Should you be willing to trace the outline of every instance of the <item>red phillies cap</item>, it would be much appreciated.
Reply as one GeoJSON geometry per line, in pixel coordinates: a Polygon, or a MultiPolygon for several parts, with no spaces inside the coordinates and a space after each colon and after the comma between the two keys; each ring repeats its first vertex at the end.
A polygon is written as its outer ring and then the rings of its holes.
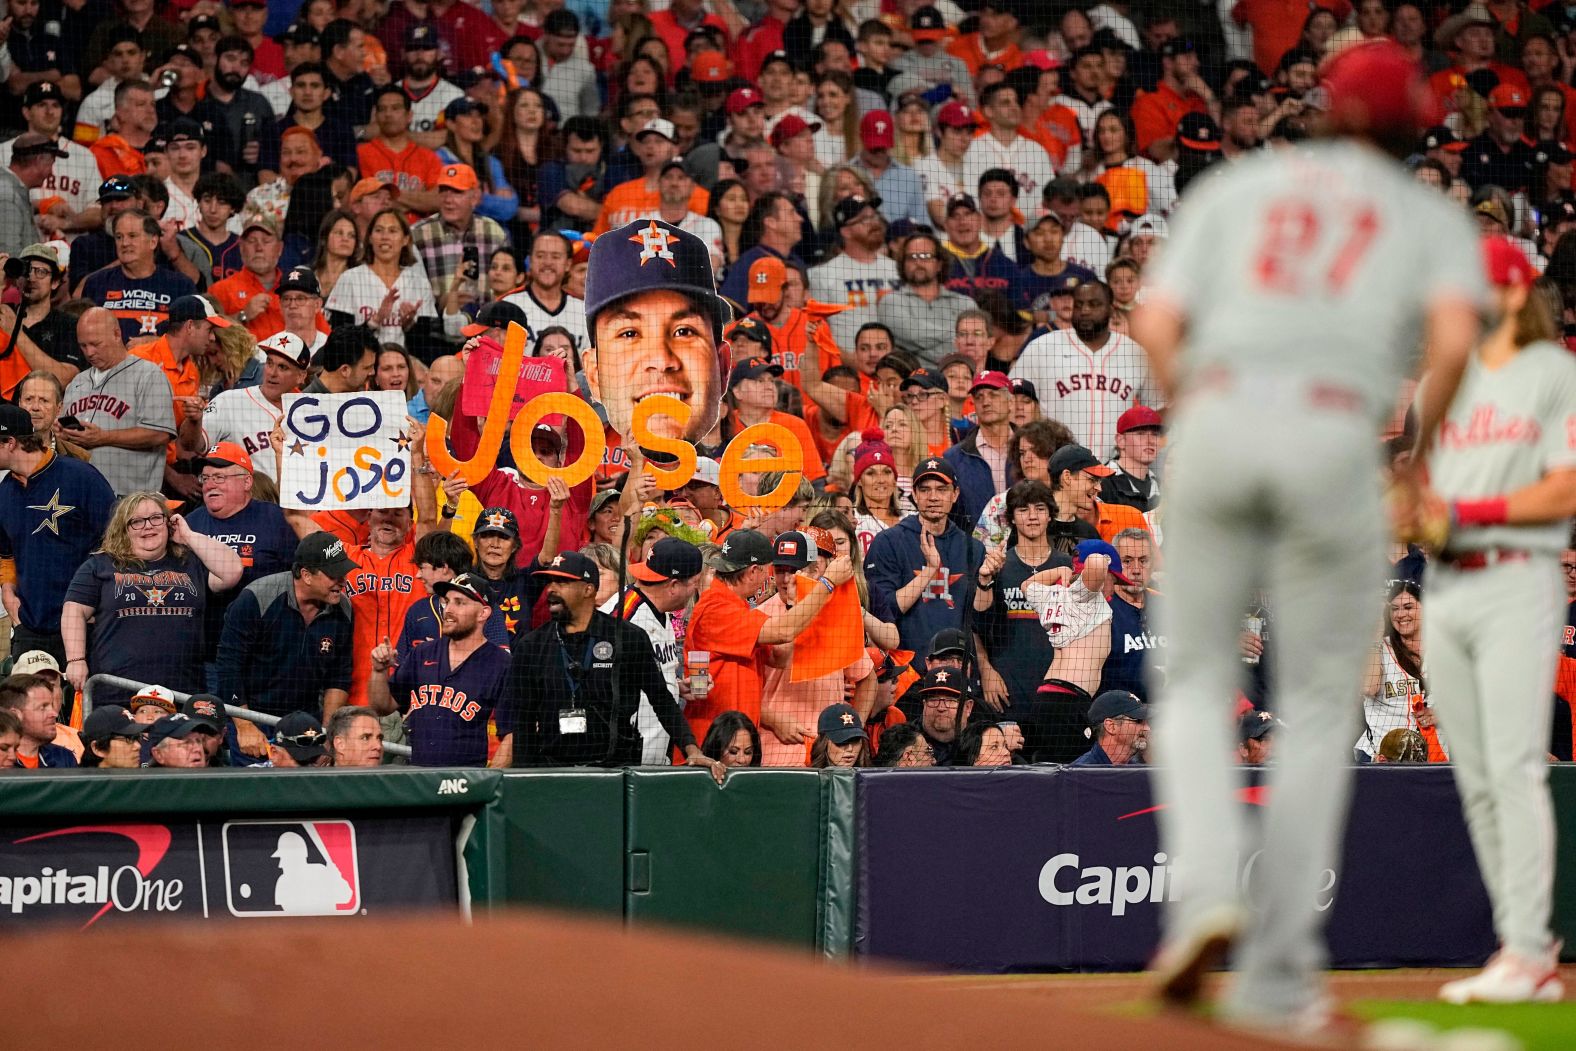
{"type": "Polygon", "coordinates": [[[860,122],[860,134],[863,145],[869,149],[891,149],[895,142],[894,122],[891,114],[884,110],[873,110],[864,114],[860,122]]]}
{"type": "Polygon", "coordinates": [[[1124,434],[1135,429],[1150,428],[1163,429],[1163,422],[1159,413],[1153,408],[1141,405],[1136,405],[1122,413],[1117,422],[1116,429],[1116,434],[1124,434]]]}
{"type": "Polygon", "coordinates": [[[774,126],[769,137],[770,144],[774,149],[796,136],[808,132],[818,132],[822,126],[820,122],[814,122],[808,123],[796,114],[788,113],[781,117],[774,126]]]}
{"type": "Polygon", "coordinates": [[[731,116],[741,114],[753,106],[764,106],[764,99],[754,87],[742,87],[733,91],[729,96],[725,104],[726,113],[731,116]]]}
{"type": "Polygon", "coordinates": [[[1502,82],[1493,87],[1489,93],[1488,101],[1495,109],[1526,108],[1529,104],[1526,94],[1514,84],[1502,82]]]}
{"type": "Polygon", "coordinates": [[[972,128],[978,126],[978,118],[974,110],[966,104],[953,100],[945,104],[938,112],[936,118],[938,125],[948,127],[962,128],[963,127],[972,128]]]}
{"type": "Polygon", "coordinates": [[[1007,375],[999,371],[988,370],[980,373],[971,385],[969,393],[972,394],[982,389],[1011,390],[1011,382],[1007,375]]]}
{"type": "Polygon", "coordinates": [[[1378,40],[1346,47],[1327,62],[1324,71],[1324,82],[1329,98],[1329,118],[1333,126],[1342,131],[1419,131],[1436,123],[1439,104],[1423,80],[1415,62],[1392,40],[1378,40]]]}
{"type": "Polygon", "coordinates": [[[1486,273],[1491,283],[1498,287],[1518,286],[1529,287],[1538,275],[1524,253],[1508,238],[1500,236],[1482,238],[1482,247],[1486,273]]]}

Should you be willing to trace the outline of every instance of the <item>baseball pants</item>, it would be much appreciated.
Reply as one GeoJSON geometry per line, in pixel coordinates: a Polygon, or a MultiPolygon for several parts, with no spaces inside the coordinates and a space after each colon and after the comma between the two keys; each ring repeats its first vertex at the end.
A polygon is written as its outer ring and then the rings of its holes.
{"type": "Polygon", "coordinates": [[[1361,673],[1381,615],[1383,522],[1377,477],[1378,446],[1372,421],[1361,412],[1315,408],[1298,381],[1279,380],[1252,390],[1206,395],[1185,406],[1175,427],[1165,515],[1167,580],[1156,612],[1169,639],[1167,685],[1154,709],[1156,779],[1164,806],[1159,815],[1164,848],[1174,858],[1178,901],[1167,907],[1165,934],[1178,938],[1214,908],[1247,904],[1251,918],[1233,959],[1238,975],[1222,1007],[1240,1016],[1285,1017],[1317,999],[1326,958],[1317,907],[1324,870],[1334,868],[1349,797],[1351,743],[1360,726],[1361,673]],[[1247,811],[1236,795],[1244,780],[1236,767],[1235,698],[1247,675],[1237,640],[1251,592],[1267,586],[1278,630],[1272,692],[1282,720],[1257,837],[1250,840],[1247,811]],[[1250,887],[1239,888],[1239,866],[1257,849],[1250,887]]]}
{"type": "Polygon", "coordinates": [[[1430,698],[1449,741],[1453,771],[1482,877],[1490,896],[1495,930],[1503,947],[1519,956],[1536,959],[1551,951],[1550,915],[1555,853],[1554,827],[1547,781],[1547,761],[1557,650],[1565,603],[1562,576],[1554,555],[1541,555],[1464,572],[1444,565],[1429,566],[1424,594],[1423,632],[1430,698]]]}

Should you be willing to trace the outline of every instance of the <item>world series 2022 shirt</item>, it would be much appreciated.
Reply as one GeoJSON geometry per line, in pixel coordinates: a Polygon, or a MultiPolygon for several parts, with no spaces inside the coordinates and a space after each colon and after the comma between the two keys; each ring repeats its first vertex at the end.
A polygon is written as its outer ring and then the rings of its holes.
{"type": "Polygon", "coordinates": [[[117,318],[123,340],[128,342],[138,337],[158,337],[161,326],[167,321],[169,308],[174,300],[183,296],[196,294],[196,287],[188,278],[171,269],[156,267],[150,276],[139,278],[128,277],[120,265],[106,267],[88,276],[83,283],[83,297],[110,310],[117,318]]]}

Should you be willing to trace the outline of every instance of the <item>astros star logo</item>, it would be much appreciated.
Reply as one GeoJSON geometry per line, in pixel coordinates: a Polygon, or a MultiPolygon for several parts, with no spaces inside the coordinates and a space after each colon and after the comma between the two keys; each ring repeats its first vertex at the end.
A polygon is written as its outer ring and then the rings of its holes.
{"type": "Polygon", "coordinates": [[[144,589],[144,593],[151,605],[156,606],[163,606],[165,598],[169,593],[170,589],[164,588],[153,587],[144,589]]]}
{"type": "Polygon", "coordinates": [[[847,713],[845,713],[840,716],[843,725],[850,725],[854,724],[855,720],[853,716],[847,713]]]}
{"type": "Polygon", "coordinates": [[[555,556],[551,563],[552,566],[560,566],[563,561],[563,556],[560,554],[555,556]]]}
{"type": "Polygon", "coordinates": [[[651,259],[661,259],[668,262],[670,266],[677,268],[675,258],[669,247],[679,239],[661,229],[653,219],[647,227],[629,238],[631,242],[643,246],[638,260],[642,268],[651,259]]]}
{"type": "MultiPolygon", "coordinates": [[[[491,528],[507,528],[507,520],[506,515],[502,512],[494,512],[486,516],[486,525],[491,528]]],[[[560,560],[556,557],[553,564],[558,564],[560,560]]]]}
{"type": "Polygon", "coordinates": [[[948,673],[945,671],[939,671],[936,676],[936,683],[944,683],[948,681],[948,673]]]}
{"type": "Polygon", "coordinates": [[[60,492],[58,488],[47,503],[43,505],[29,505],[27,509],[42,512],[48,516],[41,520],[32,532],[34,536],[46,528],[56,535],[60,536],[59,520],[62,516],[76,509],[74,506],[60,504],[60,492]]]}

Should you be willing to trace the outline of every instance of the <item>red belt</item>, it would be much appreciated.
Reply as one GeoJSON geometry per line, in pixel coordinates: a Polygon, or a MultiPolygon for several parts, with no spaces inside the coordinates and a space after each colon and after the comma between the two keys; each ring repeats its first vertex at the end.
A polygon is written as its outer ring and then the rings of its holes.
{"type": "Polygon", "coordinates": [[[1454,553],[1448,552],[1441,555],[1441,561],[1455,569],[1465,571],[1477,570],[1501,563],[1525,561],[1531,557],[1531,553],[1527,550],[1494,548],[1482,551],[1470,551],[1454,553]]]}

